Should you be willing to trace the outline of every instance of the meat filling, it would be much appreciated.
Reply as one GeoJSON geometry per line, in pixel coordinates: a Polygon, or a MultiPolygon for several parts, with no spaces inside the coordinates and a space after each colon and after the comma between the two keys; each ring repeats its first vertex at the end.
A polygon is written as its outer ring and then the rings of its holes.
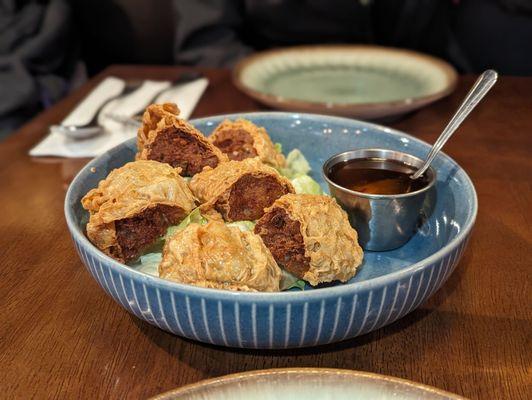
{"type": "Polygon", "coordinates": [[[126,262],[132,261],[139,257],[145,249],[154,243],[157,239],[165,234],[167,229],[170,225],[174,225],[180,222],[184,216],[183,210],[179,207],[163,205],[158,205],[144,211],[136,216],[115,221],[115,228],[117,237],[117,241],[121,249],[121,257],[126,262]]]}
{"type": "Polygon", "coordinates": [[[296,220],[292,220],[284,209],[280,208],[273,208],[258,221],[255,227],[254,232],[260,236],[278,264],[297,277],[302,278],[309,268],[310,264],[310,258],[305,256],[305,250],[303,238],[300,229],[300,222],[296,220]]]}
{"type": "Polygon", "coordinates": [[[213,168],[218,165],[218,158],[207,146],[196,138],[172,127],[164,130],[158,134],[155,140],[149,147],[149,159],[170,164],[174,167],[182,167],[184,176],[191,176],[202,171],[205,166],[209,166],[213,168]]]}
{"type": "Polygon", "coordinates": [[[270,206],[276,199],[289,192],[288,188],[282,185],[274,176],[266,175],[258,175],[244,174],[234,183],[229,191],[216,202],[216,209],[223,215],[226,220],[234,221],[245,220],[258,220],[264,213],[264,209],[270,206]]]}
{"type": "Polygon", "coordinates": [[[213,144],[226,154],[230,160],[235,160],[239,161],[257,156],[257,152],[253,145],[253,139],[249,133],[242,129],[231,130],[227,129],[219,132],[216,136],[216,138],[213,142],[213,144]]]}

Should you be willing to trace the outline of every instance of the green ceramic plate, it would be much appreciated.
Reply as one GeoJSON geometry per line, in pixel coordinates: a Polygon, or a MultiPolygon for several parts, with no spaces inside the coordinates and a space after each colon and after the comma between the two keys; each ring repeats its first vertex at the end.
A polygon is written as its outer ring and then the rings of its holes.
{"type": "Polygon", "coordinates": [[[399,115],[423,106],[449,94],[455,87],[457,75],[454,69],[448,64],[438,59],[411,51],[371,46],[304,46],[257,53],[241,61],[235,69],[233,78],[236,85],[247,94],[272,107],[286,110],[327,113],[370,119],[399,115]]]}
{"type": "Polygon", "coordinates": [[[245,372],[199,382],[153,397],[152,400],[273,400],[281,399],[308,400],[356,400],[466,400],[459,396],[417,383],[397,378],[370,373],[349,370],[318,368],[289,368],[287,369],[275,369],[245,372]]]}

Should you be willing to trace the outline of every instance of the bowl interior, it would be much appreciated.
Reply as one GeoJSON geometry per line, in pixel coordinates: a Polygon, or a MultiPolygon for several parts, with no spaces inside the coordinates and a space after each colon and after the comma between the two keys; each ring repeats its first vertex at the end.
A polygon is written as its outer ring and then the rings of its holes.
{"type": "MultiPolygon", "coordinates": [[[[191,121],[197,128],[206,134],[210,134],[214,127],[225,118],[246,118],[261,126],[265,127],[273,141],[281,143],[285,154],[295,148],[299,148],[307,158],[312,168],[312,177],[328,192],[327,185],[321,174],[322,164],[334,154],[348,150],[364,148],[381,148],[401,151],[423,159],[431,148],[427,144],[408,135],[380,126],[350,119],[315,115],[274,112],[270,113],[252,113],[210,117],[191,121]]],[[[362,267],[357,274],[350,282],[359,282],[389,274],[426,259],[446,245],[464,229],[470,227],[474,221],[476,210],[476,195],[471,182],[465,172],[449,157],[440,153],[432,165],[437,172],[435,207],[431,210],[425,210],[426,217],[415,235],[401,248],[385,252],[374,252],[366,251],[362,267]]],[[[83,234],[88,216],[86,211],[81,208],[80,199],[113,169],[133,160],[136,152],[136,141],[132,139],[116,147],[88,164],[73,181],[67,202],[66,209],[74,221],[78,231],[83,234]]]]}

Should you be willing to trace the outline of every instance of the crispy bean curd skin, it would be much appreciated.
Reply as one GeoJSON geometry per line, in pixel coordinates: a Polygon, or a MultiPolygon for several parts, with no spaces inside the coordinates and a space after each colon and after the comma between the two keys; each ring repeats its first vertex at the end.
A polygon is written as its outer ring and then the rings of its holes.
{"type": "Polygon", "coordinates": [[[126,262],[134,260],[159,237],[165,233],[168,226],[179,223],[195,206],[195,199],[185,181],[179,174],[179,170],[166,164],[148,160],[133,161],[113,171],[95,188],[89,191],[82,199],[82,206],[91,213],[87,228],[87,235],[91,242],[104,252],[119,261],[126,262]]]}
{"type": "Polygon", "coordinates": [[[207,166],[215,168],[220,162],[227,161],[227,156],[205,138],[203,134],[186,121],[178,118],[179,110],[175,104],[171,103],[151,104],[144,113],[142,126],[138,129],[137,142],[138,152],[135,159],[154,160],[167,163],[174,167],[181,167],[183,176],[191,176],[202,171],[207,166]]]}
{"type": "Polygon", "coordinates": [[[250,121],[243,119],[238,119],[235,121],[225,120],[216,127],[212,134],[208,137],[209,141],[216,146],[232,160],[240,161],[249,158],[257,157],[264,163],[277,168],[285,166],[285,157],[277,151],[271,139],[265,129],[257,126],[250,121]]]}
{"type": "Polygon", "coordinates": [[[167,241],[163,250],[163,259],[159,266],[159,277],[182,283],[212,288],[242,291],[251,291],[274,292],[280,290],[281,271],[269,251],[264,245],[260,237],[250,232],[242,232],[238,227],[229,227],[222,222],[212,221],[205,225],[192,224],[183,230],[176,233],[167,241]]]}
{"type": "Polygon", "coordinates": [[[357,232],[350,226],[347,215],[336,202],[333,198],[321,195],[299,194],[287,194],[274,202],[272,206],[267,209],[264,215],[257,223],[254,230],[263,240],[272,253],[279,265],[298,277],[307,281],[312,285],[338,280],[344,283],[354,276],[358,267],[362,263],[363,252],[358,243],[357,232]]]}
{"type": "Polygon", "coordinates": [[[279,174],[275,169],[264,164],[257,158],[252,158],[241,161],[231,161],[224,163],[213,169],[208,168],[193,177],[189,184],[193,194],[203,203],[202,210],[213,208],[221,214],[226,221],[255,220],[262,216],[265,208],[270,206],[275,200],[285,194],[295,192],[293,187],[289,180],[279,174]]]}

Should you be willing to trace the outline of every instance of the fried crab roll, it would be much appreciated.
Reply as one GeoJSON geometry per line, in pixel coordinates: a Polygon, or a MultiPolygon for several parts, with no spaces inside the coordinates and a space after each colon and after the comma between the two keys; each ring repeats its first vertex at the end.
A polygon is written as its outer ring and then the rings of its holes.
{"type": "Polygon", "coordinates": [[[241,291],[255,291],[272,292],[280,290],[281,271],[269,251],[264,245],[260,237],[249,231],[243,232],[237,227],[231,227],[217,221],[212,221],[205,225],[192,224],[183,230],[176,233],[168,239],[163,250],[163,257],[159,267],[159,276],[173,281],[205,287],[241,291]]]}
{"type": "Polygon", "coordinates": [[[285,166],[285,159],[283,155],[276,150],[275,146],[264,128],[257,126],[250,121],[243,119],[239,119],[235,121],[225,120],[217,126],[217,127],[208,138],[209,140],[232,160],[240,161],[249,158],[258,157],[262,162],[277,168],[285,166]]]}
{"type": "Polygon", "coordinates": [[[105,253],[119,261],[124,262],[132,261],[139,257],[145,249],[166,233],[168,226],[178,224],[195,206],[195,199],[183,178],[179,175],[179,171],[167,164],[145,160],[126,163],[123,167],[113,170],[96,188],[89,191],[82,200],[82,206],[91,213],[87,228],[87,235],[91,242],[105,253]]]}
{"type": "Polygon", "coordinates": [[[215,146],[206,139],[203,134],[187,122],[177,117],[179,110],[175,104],[171,103],[155,104],[149,106],[144,113],[142,126],[138,130],[137,144],[138,150],[136,159],[152,160],[167,163],[174,167],[181,167],[183,176],[192,176],[202,171],[207,166],[214,168],[222,161],[226,161],[227,157],[215,146]]]}
{"type": "Polygon", "coordinates": [[[294,189],[289,180],[282,176],[273,168],[262,163],[256,158],[239,161],[231,161],[223,163],[213,169],[207,169],[193,177],[189,184],[193,194],[203,203],[202,210],[212,207],[221,214],[226,221],[255,220],[262,216],[265,208],[270,206],[275,200],[287,193],[294,193],[294,189]]]}
{"type": "Polygon", "coordinates": [[[357,232],[350,226],[347,215],[336,202],[333,198],[324,195],[294,194],[288,194],[276,200],[272,206],[267,209],[264,215],[256,224],[254,232],[261,237],[279,265],[291,273],[315,286],[320,283],[338,280],[344,282],[353,277],[363,258],[363,252],[358,243],[357,232]]]}

